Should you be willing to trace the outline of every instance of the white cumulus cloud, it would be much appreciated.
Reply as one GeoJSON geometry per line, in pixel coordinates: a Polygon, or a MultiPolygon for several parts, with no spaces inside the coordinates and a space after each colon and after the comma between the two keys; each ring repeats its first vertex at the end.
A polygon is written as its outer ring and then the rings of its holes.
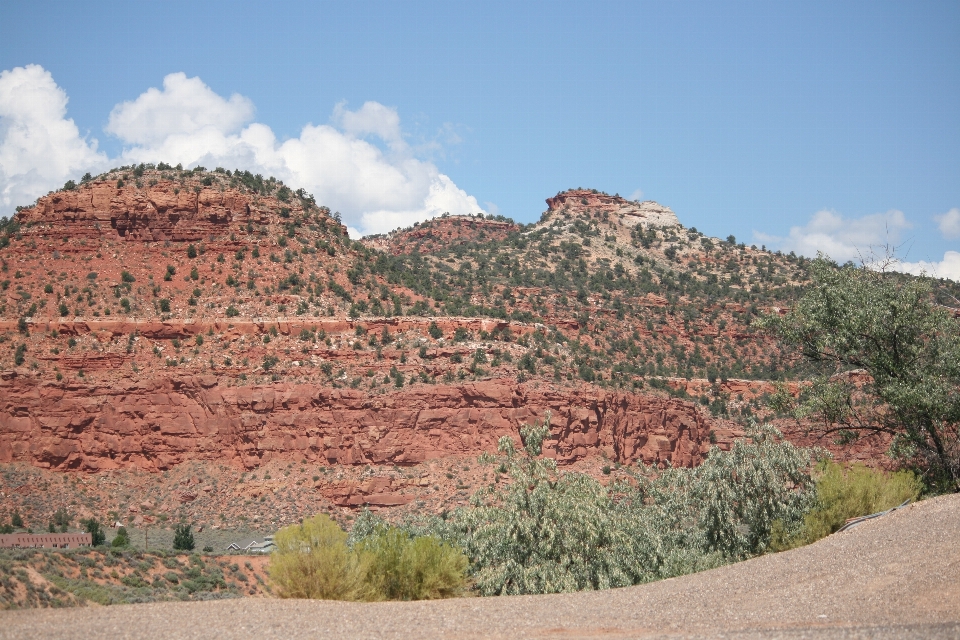
{"type": "Polygon", "coordinates": [[[941,215],[934,216],[934,220],[938,223],[938,227],[940,231],[946,239],[955,239],[960,238],[960,208],[951,208],[949,211],[941,215]]]}
{"type": "Polygon", "coordinates": [[[377,102],[368,101],[357,111],[348,111],[344,102],[336,104],[332,118],[333,122],[349,135],[360,137],[371,134],[380,138],[394,149],[404,149],[406,145],[403,140],[399,116],[396,111],[377,102]]]}
{"type": "Polygon", "coordinates": [[[484,211],[475,198],[462,190],[435,165],[406,143],[398,111],[371,100],[352,112],[343,102],[334,107],[328,124],[303,126],[299,136],[280,142],[269,125],[253,121],[255,109],[251,101],[237,93],[224,99],[198,78],[175,72],[164,77],[162,88],[150,88],[132,100],[114,106],[105,129],[125,144],[120,157],[109,160],[96,150],[96,141],[85,142],[71,120],[65,120],[67,97],[48,72],[36,65],[0,74],[0,201],[5,211],[17,203],[26,203],[88,170],[96,172],[110,165],[160,161],[187,166],[238,168],[279,178],[291,186],[313,192],[318,202],[340,211],[352,234],[384,232],[448,212],[455,215],[484,211]]]}
{"type": "Polygon", "coordinates": [[[163,81],[163,89],[150,88],[136,99],[116,105],[111,113],[105,130],[127,143],[153,145],[161,143],[171,135],[198,135],[208,130],[225,134],[237,131],[253,118],[255,109],[251,101],[235,93],[227,100],[218,95],[197,77],[189,78],[181,72],[167,75],[163,81]]]}
{"type": "Polygon", "coordinates": [[[820,251],[841,264],[851,259],[856,262],[866,259],[879,252],[882,256],[885,247],[899,244],[901,231],[913,227],[902,212],[897,210],[850,219],[828,210],[823,210],[814,214],[807,225],[791,227],[788,237],[780,237],[754,232],[756,239],[785,251],[792,251],[813,258],[820,251]]]}
{"type": "Polygon", "coordinates": [[[897,270],[918,275],[924,274],[933,277],[951,279],[960,282],[960,252],[954,251],[946,251],[942,260],[937,262],[924,261],[912,262],[901,262],[895,267],[897,270]]]}
{"type": "Polygon", "coordinates": [[[97,152],[97,141],[84,139],[72,119],[66,119],[67,95],[56,83],[50,73],[38,65],[28,65],[0,72],[0,215],[9,215],[17,205],[27,205],[40,196],[63,185],[68,179],[77,179],[86,171],[97,172],[106,166],[107,160],[105,154],[97,152]]]}
{"type": "Polygon", "coordinates": [[[376,102],[367,102],[353,112],[342,103],[335,106],[329,124],[304,126],[298,137],[280,142],[267,124],[249,123],[254,110],[246,99],[235,95],[224,101],[198,78],[187,78],[182,74],[170,74],[164,80],[164,90],[150,89],[135,100],[114,108],[108,129],[130,145],[122,153],[128,162],[154,162],[239,168],[280,178],[294,188],[304,188],[316,196],[317,201],[343,213],[343,220],[354,233],[380,233],[448,212],[458,214],[482,212],[475,198],[462,191],[431,162],[414,157],[404,140],[398,111],[376,102]],[[162,135],[146,135],[151,126],[162,128],[162,135]],[[374,142],[382,141],[385,151],[374,142]]]}

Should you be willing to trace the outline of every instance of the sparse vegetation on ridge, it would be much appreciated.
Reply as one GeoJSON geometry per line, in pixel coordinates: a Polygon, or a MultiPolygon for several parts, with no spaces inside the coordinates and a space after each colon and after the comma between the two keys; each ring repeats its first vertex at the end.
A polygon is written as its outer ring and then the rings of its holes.
{"type": "Polygon", "coordinates": [[[85,549],[66,550],[16,549],[0,549],[0,609],[83,606],[89,604],[109,605],[170,600],[203,600],[268,595],[270,590],[263,567],[263,558],[256,559],[257,566],[234,556],[177,555],[172,553],[135,551],[113,547],[110,551],[85,549]]]}

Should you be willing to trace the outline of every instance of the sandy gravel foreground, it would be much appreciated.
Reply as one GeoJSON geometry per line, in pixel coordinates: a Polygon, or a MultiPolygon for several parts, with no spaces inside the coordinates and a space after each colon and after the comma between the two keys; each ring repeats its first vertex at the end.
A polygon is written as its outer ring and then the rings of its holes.
{"type": "Polygon", "coordinates": [[[702,573],[625,589],[560,595],[461,599],[429,602],[353,603],[253,599],[205,602],[159,603],[64,610],[26,610],[0,613],[0,638],[255,638],[663,638],[682,637],[751,638],[960,638],[960,494],[928,500],[800,549],[764,557],[702,573]]]}

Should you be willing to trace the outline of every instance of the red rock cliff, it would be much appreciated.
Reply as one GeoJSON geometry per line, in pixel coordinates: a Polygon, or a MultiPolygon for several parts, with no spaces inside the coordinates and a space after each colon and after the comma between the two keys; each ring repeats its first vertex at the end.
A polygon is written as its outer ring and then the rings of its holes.
{"type": "Polygon", "coordinates": [[[510,380],[489,380],[455,386],[428,386],[372,397],[360,391],[317,388],[310,385],[220,386],[214,376],[155,380],[111,387],[41,384],[9,373],[0,385],[0,462],[23,462],[54,469],[91,471],[118,468],[164,469],[188,460],[223,460],[250,468],[276,457],[286,456],[349,465],[372,463],[412,464],[441,456],[493,451],[501,435],[517,436],[519,425],[552,414],[552,438],[544,452],[564,463],[601,453],[612,461],[667,462],[687,466],[700,463],[712,440],[725,447],[736,434],[725,429],[714,430],[692,404],[662,397],[608,392],[592,387],[561,391],[534,384],[518,384],[510,380]]]}

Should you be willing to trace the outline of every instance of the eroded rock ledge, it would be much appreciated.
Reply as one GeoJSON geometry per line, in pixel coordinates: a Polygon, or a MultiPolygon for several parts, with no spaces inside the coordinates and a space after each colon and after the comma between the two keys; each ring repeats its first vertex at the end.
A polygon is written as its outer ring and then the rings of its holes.
{"type": "Polygon", "coordinates": [[[657,396],[605,391],[591,386],[562,390],[540,383],[519,384],[507,378],[451,386],[437,385],[372,396],[360,390],[320,388],[307,385],[222,386],[215,376],[163,378],[110,387],[43,383],[13,374],[0,381],[0,462],[24,462],[50,469],[92,471],[125,468],[164,470],[187,460],[219,460],[251,469],[278,456],[347,465],[368,464],[413,464],[439,457],[493,451],[500,436],[518,434],[519,425],[552,414],[552,437],[544,451],[563,465],[596,454],[618,462],[641,461],[688,466],[700,463],[713,442],[724,448],[740,433],[707,420],[692,403],[657,396]]]}

